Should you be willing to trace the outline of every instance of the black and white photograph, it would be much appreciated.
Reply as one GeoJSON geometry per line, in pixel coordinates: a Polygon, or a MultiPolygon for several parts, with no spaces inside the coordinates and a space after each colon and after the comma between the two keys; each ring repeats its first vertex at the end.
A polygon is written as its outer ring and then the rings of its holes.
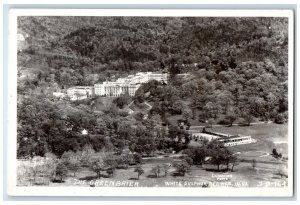
{"type": "Polygon", "coordinates": [[[15,110],[15,115],[10,116],[10,144],[11,160],[9,189],[13,195],[113,195],[134,196],[138,195],[193,196],[291,196],[293,191],[293,13],[288,10],[251,11],[185,10],[87,10],[83,11],[75,10],[16,10],[12,15],[10,28],[11,61],[10,104],[15,110]]]}

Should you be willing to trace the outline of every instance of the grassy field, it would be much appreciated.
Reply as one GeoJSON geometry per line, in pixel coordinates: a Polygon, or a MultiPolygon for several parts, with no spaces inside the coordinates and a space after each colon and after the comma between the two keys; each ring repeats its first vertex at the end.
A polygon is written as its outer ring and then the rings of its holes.
{"type": "MultiPolygon", "coordinates": [[[[183,176],[174,176],[175,168],[171,167],[166,177],[161,171],[159,179],[152,176],[151,170],[156,164],[171,163],[179,158],[168,157],[152,158],[143,159],[142,167],[145,173],[137,181],[137,173],[134,172],[135,166],[131,166],[127,169],[117,169],[114,176],[110,177],[103,171],[100,179],[96,179],[96,174],[87,168],[82,168],[74,178],[73,173],[69,173],[63,184],[51,182],[42,177],[42,181],[47,181],[42,185],[51,186],[89,186],[96,182],[95,186],[128,186],[130,183],[136,186],[143,187],[164,187],[168,186],[173,187],[200,187],[207,184],[210,187],[220,187],[224,186],[237,187],[254,187],[265,186],[278,187],[287,185],[287,178],[280,175],[279,173],[286,173],[287,167],[287,161],[276,159],[269,154],[274,147],[285,156],[287,153],[287,143],[278,144],[273,142],[287,142],[287,125],[279,125],[270,123],[243,127],[239,126],[227,127],[214,127],[212,131],[231,134],[250,135],[258,141],[256,143],[236,146],[230,148],[241,160],[235,167],[233,172],[225,172],[225,165],[221,166],[221,172],[216,172],[216,166],[208,164],[202,166],[196,165],[191,166],[190,171],[183,176]],[[253,167],[251,161],[256,158],[257,164],[253,167]]],[[[24,165],[29,163],[25,161],[19,161],[18,174],[18,184],[21,186],[31,185],[28,178],[24,173],[24,165]]]]}
{"type": "Polygon", "coordinates": [[[98,111],[102,111],[109,108],[109,107],[112,103],[112,101],[116,98],[114,97],[99,97],[94,100],[96,110],[98,111]]]}
{"type": "Polygon", "coordinates": [[[249,135],[253,138],[257,140],[257,142],[252,144],[248,144],[236,146],[229,148],[236,152],[250,152],[248,151],[256,152],[254,151],[260,152],[271,153],[273,148],[276,148],[278,152],[282,153],[283,157],[287,157],[288,151],[288,124],[281,124],[268,123],[264,124],[260,124],[248,126],[239,126],[225,127],[227,126],[214,127],[209,130],[221,133],[230,134],[249,135]]]}
{"type": "MultiPolygon", "coordinates": [[[[278,175],[279,172],[285,164],[281,163],[274,164],[258,163],[255,169],[252,166],[250,162],[242,162],[234,168],[234,172],[216,172],[216,167],[212,165],[202,165],[204,166],[195,165],[191,166],[190,171],[183,176],[174,176],[175,169],[171,168],[165,178],[163,173],[161,173],[159,178],[155,178],[151,172],[152,167],[165,162],[169,162],[174,159],[152,159],[142,164],[145,173],[141,175],[139,180],[137,180],[137,174],[134,170],[135,166],[131,166],[127,169],[117,169],[113,177],[108,178],[105,172],[103,172],[101,178],[97,179],[95,173],[86,168],[84,168],[77,173],[75,178],[72,173],[69,173],[63,183],[54,183],[52,182],[46,183],[46,186],[84,186],[89,187],[92,183],[96,186],[119,186],[129,186],[130,183],[135,186],[144,187],[200,187],[207,184],[211,187],[221,187],[225,186],[236,187],[256,187],[263,183],[266,187],[268,182],[272,185],[276,183],[276,186],[280,186],[277,184],[283,184],[287,185],[287,179],[278,175]]],[[[221,169],[225,169],[225,165],[221,169]]],[[[26,185],[24,182],[22,185],[26,185]]]]}

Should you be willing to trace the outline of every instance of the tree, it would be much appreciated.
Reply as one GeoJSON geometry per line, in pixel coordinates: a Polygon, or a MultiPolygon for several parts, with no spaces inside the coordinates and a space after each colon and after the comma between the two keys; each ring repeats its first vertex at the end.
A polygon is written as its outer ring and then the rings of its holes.
{"type": "Polygon", "coordinates": [[[115,156],[113,155],[108,154],[110,155],[105,156],[104,161],[105,166],[107,170],[107,173],[111,176],[115,175],[114,174],[114,172],[117,166],[117,162],[115,156]]]}
{"type": "Polygon", "coordinates": [[[273,157],[277,158],[281,158],[282,156],[282,154],[277,152],[276,148],[275,147],[272,151],[272,153],[273,157]]]}
{"type": "Polygon", "coordinates": [[[63,153],[60,159],[62,160],[60,161],[66,162],[66,163],[74,157],[75,157],[75,153],[72,151],[67,151],[63,153]]]}
{"type": "Polygon", "coordinates": [[[166,177],[168,173],[168,172],[172,165],[170,164],[163,164],[162,166],[162,170],[164,173],[164,177],[166,177]]]}
{"type": "Polygon", "coordinates": [[[31,167],[30,168],[30,172],[33,178],[33,183],[37,182],[36,181],[36,177],[40,175],[43,171],[43,169],[42,165],[38,164],[36,164],[31,167]]]}
{"type": "Polygon", "coordinates": [[[189,136],[187,132],[185,130],[181,129],[180,129],[176,126],[170,126],[169,129],[169,138],[173,140],[173,141],[177,141],[178,143],[176,144],[180,144],[181,141],[182,143],[182,139],[184,139],[189,136]]]}
{"type": "Polygon", "coordinates": [[[129,165],[131,159],[131,155],[127,153],[123,153],[122,155],[116,157],[117,167],[119,168],[123,168],[127,169],[129,165]]]}
{"type": "Polygon", "coordinates": [[[81,167],[80,156],[77,156],[79,155],[71,151],[67,151],[69,152],[64,152],[62,156],[61,157],[61,161],[68,169],[69,170],[72,172],[73,172],[75,178],[76,175],[76,173],[81,167]]]}
{"type": "Polygon", "coordinates": [[[182,114],[183,118],[187,121],[189,121],[189,119],[191,119],[193,115],[192,112],[192,110],[188,108],[184,108],[182,112],[182,114]]]}
{"type": "Polygon", "coordinates": [[[213,164],[217,165],[217,170],[220,171],[220,165],[224,163],[225,161],[226,156],[224,152],[224,148],[222,148],[218,146],[217,145],[214,149],[213,148],[211,152],[212,158],[212,160],[211,158],[213,164]]]}
{"type": "Polygon", "coordinates": [[[154,166],[151,170],[151,174],[152,172],[154,174],[156,178],[158,178],[161,171],[161,168],[163,168],[159,165],[154,166]]]}
{"type": "Polygon", "coordinates": [[[137,166],[134,170],[135,173],[136,171],[138,175],[138,179],[137,177],[138,181],[141,174],[142,175],[144,172],[143,168],[141,166],[137,166]]]}
{"type": "Polygon", "coordinates": [[[117,106],[118,107],[121,109],[123,109],[125,105],[126,105],[130,102],[131,98],[129,94],[127,93],[125,94],[124,94],[118,97],[113,101],[117,106]]]}
{"type": "Polygon", "coordinates": [[[215,124],[215,120],[213,118],[209,118],[207,122],[209,128],[210,127],[213,128],[211,127],[215,124]]]}
{"type": "Polygon", "coordinates": [[[176,168],[177,174],[178,172],[181,176],[185,176],[185,173],[189,171],[190,167],[190,166],[185,160],[181,160],[183,161],[175,162],[173,166],[176,168]]]}
{"type": "Polygon", "coordinates": [[[139,122],[143,121],[144,114],[142,112],[138,112],[134,114],[134,118],[138,121],[141,121],[139,122]]]}
{"type": "Polygon", "coordinates": [[[275,118],[274,121],[275,123],[280,124],[284,124],[285,123],[285,119],[283,114],[282,113],[278,113],[275,118]]]}
{"type": "Polygon", "coordinates": [[[105,167],[105,164],[103,159],[102,156],[98,156],[92,160],[90,166],[91,170],[93,171],[97,174],[97,178],[100,179],[101,175],[101,171],[103,171],[105,167]]]}
{"type": "Polygon", "coordinates": [[[208,102],[208,104],[207,102],[203,108],[206,113],[207,116],[211,118],[216,118],[217,112],[217,104],[216,104],[212,102],[208,102]]]}
{"type": "Polygon", "coordinates": [[[237,119],[237,116],[236,115],[232,113],[228,113],[225,117],[224,121],[225,120],[228,124],[229,122],[229,126],[232,126],[233,122],[237,119]]]}
{"type": "Polygon", "coordinates": [[[272,151],[272,153],[276,158],[278,155],[278,153],[275,147],[272,151]]]}
{"type": "Polygon", "coordinates": [[[67,168],[63,163],[59,163],[56,168],[55,173],[56,177],[59,177],[60,179],[61,184],[63,180],[67,175],[68,170],[67,168]]]}
{"type": "Polygon", "coordinates": [[[245,121],[246,125],[250,126],[250,124],[253,120],[253,117],[251,113],[249,111],[247,114],[246,112],[243,116],[243,117],[245,121]]]}
{"type": "Polygon", "coordinates": [[[231,163],[232,164],[231,171],[233,171],[234,165],[235,167],[237,161],[237,157],[234,155],[227,149],[225,149],[224,152],[224,161],[226,165],[227,171],[229,171],[229,167],[231,163]]]}
{"type": "Polygon", "coordinates": [[[230,160],[232,164],[231,171],[232,173],[234,171],[234,167],[239,164],[239,161],[237,157],[233,156],[230,160]]]}
{"type": "Polygon", "coordinates": [[[67,168],[71,171],[73,172],[74,177],[76,176],[76,172],[81,169],[81,164],[79,160],[75,159],[71,159],[69,162],[68,164],[67,162],[67,168]]]}
{"type": "Polygon", "coordinates": [[[40,183],[40,181],[37,182],[38,177],[42,176],[45,181],[45,178],[49,178],[49,182],[55,175],[56,163],[54,160],[48,158],[48,159],[43,158],[38,156],[36,156],[28,162],[31,162],[23,166],[23,169],[21,169],[22,175],[28,177],[30,181],[30,183],[40,183]]]}
{"type": "Polygon", "coordinates": [[[193,159],[190,157],[185,157],[184,159],[190,166],[193,165],[193,159]]]}
{"type": "Polygon", "coordinates": [[[48,158],[46,158],[45,163],[43,167],[44,171],[43,170],[43,175],[48,177],[50,182],[55,176],[55,172],[57,165],[57,161],[58,161],[55,155],[51,155],[51,159],[48,155],[48,158]]]}
{"type": "Polygon", "coordinates": [[[195,164],[199,164],[202,165],[204,163],[205,159],[208,155],[207,150],[205,146],[197,148],[196,147],[193,151],[193,156],[189,156],[192,157],[193,161],[195,164]]]}
{"type": "Polygon", "coordinates": [[[256,159],[254,159],[251,161],[251,165],[253,169],[255,169],[257,165],[257,163],[256,159]]]}
{"type": "MultiPolygon", "coordinates": [[[[134,130],[132,128],[130,124],[131,123],[125,122],[121,122],[118,127],[117,132],[117,133],[119,136],[120,140],[122,140],[127,139],[125,140],[131,139],[129,138],[133,136],[133,134],[134,130]]],[[[122,148],[122,146],[118,146],[121,148],[122,148]]]]}
{"type": "Polygon", "coordinates": [[[133,156],[135,163],[139,164],[142,163],[142,156],[138,153],[134,153],[133,156]]]}
{"type": "Polygon", "coordinates": [[[78,151],[77,154],[78,155],[82,166],[85,167],[90,167],[90,165],[92,161],[92,160],[95,156],[95,152],[91,145],[85,145],[82,150],[83,151],[78,151]]]}

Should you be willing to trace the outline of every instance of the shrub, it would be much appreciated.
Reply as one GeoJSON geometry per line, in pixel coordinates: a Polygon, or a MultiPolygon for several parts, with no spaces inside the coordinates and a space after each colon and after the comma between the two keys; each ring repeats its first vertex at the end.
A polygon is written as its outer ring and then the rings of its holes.
{"type": "Polygon", "coordinates": [[[185,176],[185,173],[189,171],[190,165],[185,161],[179,161],[181,162],[176,162],[172,165],[176,168],[177,173],[181,175],[181,176],[185,176]]]}
{"type": "Polygon", "coordinates": [[[116,168],[117,167],[117,163],[116,158],[114,155],[109,155],[111,154],[107,155],[104,158],[104,163],[106,168],[107,168],[106,172],[111,176],[113,176],[116,168]]]}
{"type": "Polygon", "coordinates": [[[278,153],[276,149],[275,148],[272,150],[272,154],[275,156],[278,156],[278,153]]]}
{"type": "Polygon", "coordinates": [[[251,165],[253,169],[255,169],[257,165],[257,162],[254,158],[251,162],[251,165]]]}
{"type": "Polygon", "coordinates": [[[285,118],[283,114],[281,113],[280,113],[276,115],[274,121],[274,122],[278,124],[282,124],[285,123],[285,118]]]}
{"type": "Polygon", "coordinates": [[[55,176],[58,177],[59,177],[61,184],[63,180],[67,175],[68,170],[67,168],[63,163],[59,163],[56,168],[55,172],[55,176]]]}
{"type": "Polygon", "coordinates": [[[101,176],[101,171],[103,171],[105,166],[105,164],[103,158],[100,156],[98,156],[98,157],[92,160],[90,164],[90,166],[91,170],[95,172],[97,175],[98,180],[101,176]]]}
{"type": "Polygon", "coordinates": [[[151,174],[152,172],[156,178],[158,178],[161,171],[161,166],[159,165],[154,166],[151,170],[151,174]]]}
{"type": "Polygon", "coordinates": [[[190,166],[193,165],[193,159],[190,157],[187,157],[184,159],[190,166]]]}
{"type": "Polygon", "coordinates": [[[58,157],[54,154],[50,152],[46,152],[48,153],[45,153],[45,157],[52,160],[56,160],[57,158],[58,157]]]}
{"type": "Polygon", "coordinates": [[[143,168],[140,166],[139,166],[135,168],[134,171],[135,172],[139,173],[138,174],[138,178],[136,179],[139,179],[140,175],[142,175],[144,172],[143,168]]]}
{"type": "Polygon", "coordinates": [[[137,153],[133,154],[133,155],[135,163],[140,164],[142,161],[142,156],[138,153],[137,153]]]}
{"type": "Polygon", "coordinates": [[[127,117],[129,115],[128,112],[124,111],[119,111],[119,115],[122,117],[127,117]]]}

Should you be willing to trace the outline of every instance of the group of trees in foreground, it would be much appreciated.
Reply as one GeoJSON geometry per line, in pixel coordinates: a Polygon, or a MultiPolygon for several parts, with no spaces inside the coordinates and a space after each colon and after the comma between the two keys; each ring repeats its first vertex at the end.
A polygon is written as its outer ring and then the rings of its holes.
{"type": "MultiPolygon", "coordinates": [[[[50,181],[62,183],[69,173],[72,173],[72,177],[77,178],[76,173],[81,171],[83,169],[88,169],[96,173],[94,178],[109,177],[114,177],[117,169],[127,169],[130,167],[134,167],[133,171],[137,173],[137,180],[145,172],[141,155],[137,153],[125,152],[119,154],[105,151],[105,150],[96,153],[92,146],[85,146],[83,150],[75,152],[69,151],[63,153],[61,157],[58,157],[51,153],[46,153],[45,158],[36,156],[30,160],[31,164],[29,165],[24,165],[18,169],[20,173],[18,174],[19,178],[29,179],[30,182],[34,184],[45,183],[45,177],[48,184],[50,181]],[[36,179],[43,177],[43,182],[36,179]]],[[[172,176],[185,176],[186,173],[190,171],[192,165],[196,165],[211,164],[216,166],[216,171],[234,171],[234,168],[237,164],[237,158],[225,147],[221,144],[213,142],[214,143],[208,143],[202,147],[185,149],[181,157],[175,159],[171,159],[169,163],[154,163],[147,177],[152,177],[157,178],[167,176],[172,168],[172,176]],[[227,169],[220,169],[220,165],[225,165],[227,169]]],[[[85,176],[90,179],[91,176],[85,176]]]]}
{"type": "Polygon", "coordinates": [[[31,164],[27,165],[22,165],[25,167],[19,167],[19,177],[28,178],[30,182],[35,183],[45,183],[35,180],[39,177],[47,178],[49,183],[49,181],[58,182],[63,182],[63,179],[67,177],[68,173],[72,173],[72,177],[76,177],[77,172],[83,169],[88,169],[92,171],[96,174],[96,178],[100,178],[102,176],[110,177],[114,176],[115,170],[118,169],[127,169],[131,165],[140,164],[142,160],[141,156],[137,153],[132,154],[124,153],[119,155],[114,153],[104,151],[96,152],[92,147],[87,145],[83,149],[82,151],[73,152],[71,151],[64,152],[62,156],[58,157],[51,153],[46,153],[44,157],[35,156],[30,160],[31,164]]]}

